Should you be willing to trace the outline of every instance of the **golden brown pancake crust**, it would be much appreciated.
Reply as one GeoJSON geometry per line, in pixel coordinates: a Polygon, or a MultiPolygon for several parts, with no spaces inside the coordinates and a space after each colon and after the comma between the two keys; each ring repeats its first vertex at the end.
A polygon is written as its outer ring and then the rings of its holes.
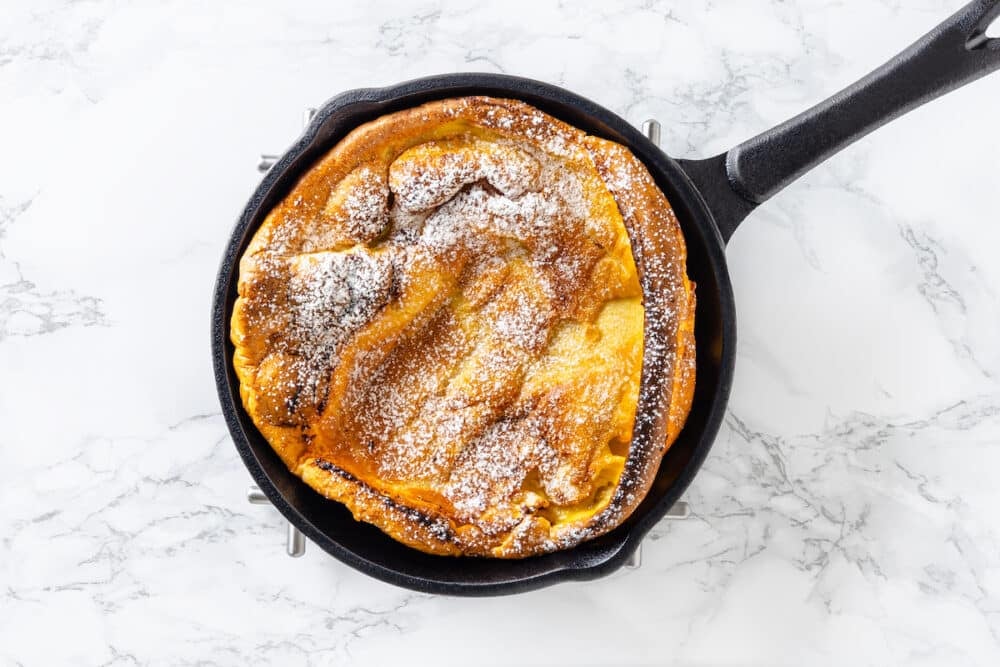
{"type": "Polygon", "coordinates": [[[310,486],[403,543],[429,553],[517,558],[569,547],[614,528],[629,515],[647,492],[660,460],[686,419],[694,386],[694,285],[686,278],[684,241],[669,204],[642,164],[623,146],[588,135],[523,103],[505,99],[472,97],[443,100],[388,115],[355,129],[311,168],[261,225],[242,258],[231,332],[243,403],[254,422],[286,464],[310,486]],[[644,306],[627,229],[637,238],[655,227],[656,266],[643,265],[647,284],[656,283],[671,308],[658,314],[670,335],[652,343],[665,349],[671,396],[666,441],[649,451],[630,450],[643,361],[644,306]]]}

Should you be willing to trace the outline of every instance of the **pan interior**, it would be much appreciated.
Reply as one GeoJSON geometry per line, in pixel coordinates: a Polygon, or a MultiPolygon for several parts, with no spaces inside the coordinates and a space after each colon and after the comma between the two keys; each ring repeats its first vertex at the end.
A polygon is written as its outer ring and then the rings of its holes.
{"type": "Polygon", "coordinates": [[[312,541],[342,561],[382,580],[422,591],[471,595],[483,595],[519,592],[567,578],[585,579],[600,576],[620,566],[646,533],[680,497],[706,456],[720,423],[730,385],[735,334],[732,296],[720,237],[700,197],[677,164],[653,146],[641,133],[616,115],[570,92],[531,80],[494,75],[449,75],[405,83],[390,88],[350,91],[329,101],[319,112],[312,126],[262,181],[241,215],[220,269],[213,312],[213,354],[221,403],[237,447],[256,481],[286,517],[293,521],[312,541]],[[697,284],[696,336],[697,346],[697,375],[694,401],[684,429],[665,456],[649,494],[631,516],[614,531],[569,550],[518,560],[442,557],[425,554],[398,543],[373,526],[356,521],[345,507],[321,497],[285,467],[242,408],[237,380],[231,362],[233,350],[228,335],[240,256],[269,210],[290,190],[300,175],[353,128],[387,113],[439,99],[469,95],[487,95],[519,99],[591,134],[623,144],[641,159],[671,202],[680,221],[688,247],[688,274],[697,284]]]}

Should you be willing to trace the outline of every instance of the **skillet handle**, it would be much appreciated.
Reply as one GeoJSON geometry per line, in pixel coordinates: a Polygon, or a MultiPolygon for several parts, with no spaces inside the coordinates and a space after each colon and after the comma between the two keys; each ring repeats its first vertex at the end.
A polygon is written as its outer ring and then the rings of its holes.
{"type": "Polygon", "coordinates": [[[890,121],[923,104],[1000,68],[1000,38],[986,36],[987,27],[1000,15],[1000,0],[973,0],[889,61],[860,80],[801,114],[732,148],[728,153],[704,160],[682,161],[682,166],[702,193],[726,241],[748,213],[809,170],[842,149],[890,121]]]}

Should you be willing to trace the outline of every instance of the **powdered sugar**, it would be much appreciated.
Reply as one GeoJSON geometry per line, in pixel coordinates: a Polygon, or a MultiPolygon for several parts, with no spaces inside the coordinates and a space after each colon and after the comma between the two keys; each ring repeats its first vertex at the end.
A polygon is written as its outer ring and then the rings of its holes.
{"type": "Polygon", "coordinates": [[[510,144],[498,145],[482,141],[473,141],[454,145],[424,144],[407,151],[393,162],[390,168],[389,183],[402,211],[424,211],[440,206],[453,197],[463,186],[478,181],[485,181],[508,197],[515,198],[538,186],[539,165],[529,154],[510,144]]]}
{"type": "Polygon", "coordinates": [[[339,190],[343,190],[342,203],[331,197],[331,203],[340,205],[335,214],[350,234],[351,240],[357,243],[369,243],[382,233],[389,221],[389,214],[387,205],[389,190],[385,175],[369,167],[362,167],[347,177],[339,190]]]}
{"type": "Polygon", "coordinates": [[[368,322],[385,301],[392,279],[392,265],[387,255],[377,256],[364,248],[349,252],[327,252],[296,256],[291,262],[292,272],[288,288],[288,300],[291,314],[289,338],[293,345],[299,379],[304,388],[314,390],[325,375],[331,358],[352,333],[368,322]]]}
{"type": "MultiPolygon", "coordinates": [[[[488,535],[511,534],[508,549],[553,550],[605,529],[607,525],[565,527],[545,536],[538,532],[548,508],[587,501],[596,490],[590,486],[610,440],[627,441],[632,425],[616,422],[624,386],[635,381],[620,368],[621,355],[633,354],[634,343],[605,349],[593,322],[605,300],[638,299],[638,286],[614,288],[593,282],[597,264],[622,261],[609,254],[624,234],[580,135],[529,107],[488,106],[480,125],[509,133],[503,139],[459,134],[416,144],[389,159],[360,164],[317,199],[321,210],[308,209],[300,191],[287,198],[282,224],[272,224],[264,267],[273,266],[272,280],[288,279],[284,298],[257,307],[288,318],[275,344],[294,368],[295,412],[308,401],[362,449],[355,453],[383,481],[441,497],[445,514],[488,535]],[[591,333],[573,344],[575,352],[545,372],[543,361],[563,323],[590,328],[591,333]],[[323,389],[334,374],[349,379],[329,406],[323,389]],[[370,326],[368,337],[367,347],[354,343],[358,332],[370,326]],[[316,216],[316,233],[310,233],[310,215],[316,216]],[[573,384],[587,376],[591,386],[573,384]],[[399,317],[402,325],[384,323],[399,317]]],[[[642,327],[642,313],[634,311],[629,327],[642,327]]],[[[457,117],[465,104],[448,106],[457,117]]],[[[341,465],[330,453],[329,466],[341,465]]]]}
{"type": "Polygon", "coordinates": [[[566,254],[566,236],[588,236],[592,205],[576,172],[551,156],[508,144],[476,142],[422,145],[410,150],[390,165],[389,183],[396,202],[389,218],[411,221],[404,233],[392,232],[389,238],[438,260],[443,268],[460,262],[462,274],[476,276],[465,284],[483,284],[483,275],[504,266],[506,279],[518,285],[497,284],[479,308],[480,340],[455,339],[463,361],[450,377],[441,378],[433,367],[402,384],[375,382],[382,406],[400,418],[355,418],[364,428],[375,428],[380,475],[388,479],[432,479],[462,519],[493,530],[507,529],[526,518],[523,497],[516,508],[509,503],[524,495],[522,486],[533,469],[551,471],[550,485],[571,483],[560,471],[561,455],[541,438],[545,417],[539,412],[516,419],[509,418],[531,359],[543,349],[558,318],[551,296],[558,284],[585,284],[595,260],[566,254]],[[425,216],[419,225],[411,224],[420,213],[425,216]]]}

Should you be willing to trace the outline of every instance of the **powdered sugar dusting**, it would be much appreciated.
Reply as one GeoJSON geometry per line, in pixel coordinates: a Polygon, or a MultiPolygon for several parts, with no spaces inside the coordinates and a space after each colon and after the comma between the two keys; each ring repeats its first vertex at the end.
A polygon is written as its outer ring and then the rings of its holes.
{"type": "MultiPolygon", "coordinates": [[[[321,212],[309,214],[302,191],[290,194],[255,265],[268,281],[287,284],[281,297],[253,303],[256,312],[283,316],[285,324],[267,343],[290,364],[288,413],[313,409],[349,439],[355,449],[334,452],[309,432],[315,465],[347,479],[335,456],[345,456],[387,483],[436,500],[444,517],[472,532],[445,530],[434,522],[435,539],[460,540],[464,553],[524,555],[567,547],[613,526],[607,520],[562,524],[558,510],[593,501],[600,489],[594,483],[611,441],[628,442],[633,426],[617,417],[622,401],[634,400],[637,376],[622,370],[622,357],[636,348],[603,336],[595,321],[606,301],[637,300],[641,292],[630,261],[611,254],[625,235],[617,211],[578,132],[523,104],[468,100],[442,102],[442,113],[453,118],[473,119],[487,134],[461,132],[416,142],[391,156],[356,165],[320,199],[321,212]],[[628,279],[616,288],[599,283],[595,267],[612,262],[628,279]],[[545,364],[559,331],[574,331],[562,362],[545,364]],[[334,374],[346,372],[348,383],[327,402],[327,385],[334,374]],[[382,332],[366,348],[354,341],[364,328],[382,332]],[[317,223],[310,234],[310,214],[317,223]]],[[[627,189],[634,174],[618,168],[610,189],[627,189]]],[[[633,309],[627,326],[642,329],[642,311],[633,309]]],[[[653,340],[656,354],[669,354],[669,341],[653,340]]],[[[392,500],[392,514],[404,517],[404,508],[392,500]]],[[[617,201],[622,214],[629,218],[628,202],[617,201]]],[[[365,486],[367,503],[378,494],[365,486]]]]}
{"type": "Polygon", "coordinates": [[[356,243],[369,243],[381,234],[389,222],[389,215],[387,203],[389,191],[385,174],[364,165],[348,176],[331,198],[327,205],[328,211],[338,218],[349,233],[350,239],[356,243]]]}
{"type": "Polygon", "coordinates": [[[431,143],[419,145],[403,153],[390,167],[390,185],[401,209],[408,212],[428,210],[439,206],[449,200],[465,185],[478,181],[485,181],[508,197],[515,198],[538,186],[539,164],[526,152],[510,144],[500,145],[483,141],[472,141],[452,144],[431,143]]]}
{"type": "Polygon", "coordinates": [[[369,321],[384,302],[392,281],[392,265],[387,254],[379,256],[363,249],[343,253],[327,252],[297,256],[291,262],[292,273],[288,286],[288,302],[291,315],[288,336],[290,351],[294,354],[296,375],[301,388],[310,393],[315,392],[327,374],[332,358],[352,334],[369,321]]]}

